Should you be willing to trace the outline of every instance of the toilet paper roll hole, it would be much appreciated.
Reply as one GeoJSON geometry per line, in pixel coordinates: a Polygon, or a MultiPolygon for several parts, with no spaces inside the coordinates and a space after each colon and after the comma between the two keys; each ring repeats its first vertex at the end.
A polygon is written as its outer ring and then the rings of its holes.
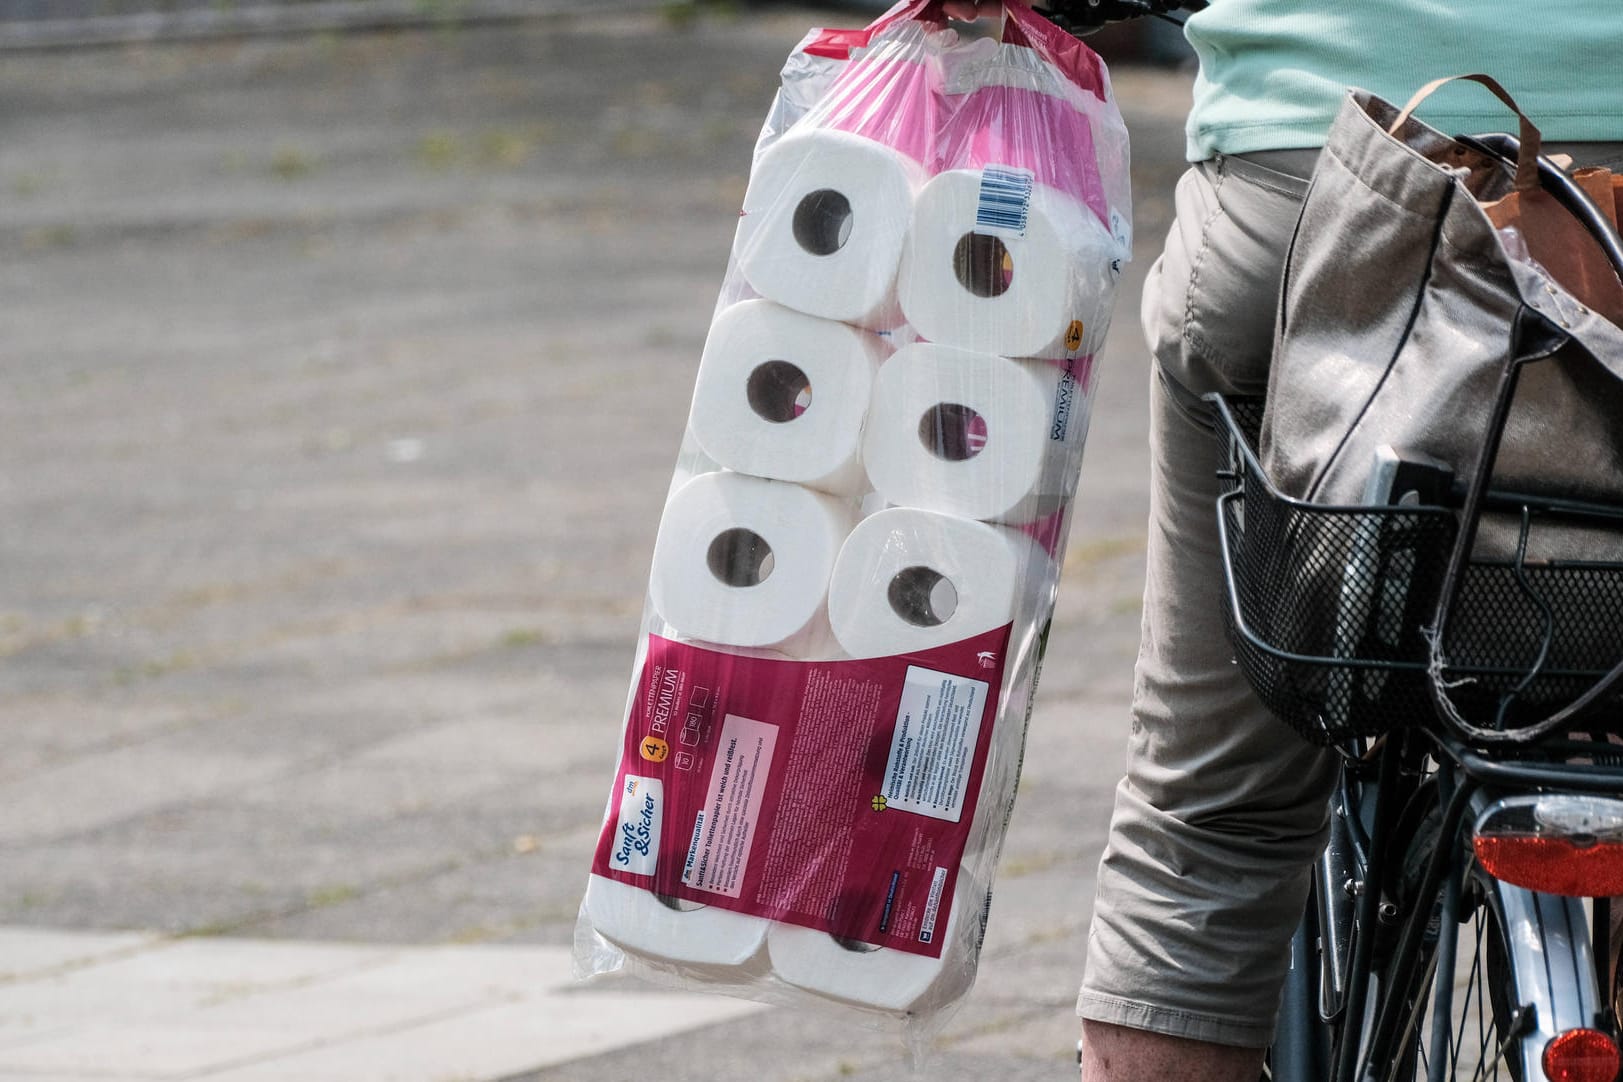
{"type": "Polygon", "coordinates": [[[849,201],[841,192],[831,189],[819,189],[804,196],[796,207],[792,221],[792,233],[797,243],[807,252],[816,256],[827,256],[839,251],[848,241],[852,228],[853,212],[849,201]]]}
{"type": "Polygon", "coordinates": [[[811,382],[801,369],[788,361],[773,359],[756,366],[746,379],[746,394],[750,407],[760,418],[773,423],[783,423],[796,419],[809,408],[812,398],[811,382]]]}
{"type": "Polygon", "coordinates": [[[710,570],[717,580],[728,586],[743,588],[754,586],[764,581],[771,575],[775,561],[771,547],[763,537],[746,528],[736,527],[724,531],[714,537],[708,548],[707,561],[710,570]]]}
{"type": "Polygon", "coordinates": [[[912,566],[902,570],[893,577],[888,588],[888,600],[894,612],[905,621],[919,627],[937,627],[952,617],[958,605],[958,593],[950,580],[933,569],[925,566],[912,566]]]}
{"type": "Polygon", "coordinates": [[[880,946],[852,938],[831,934],[831,938],[842,948],[853,953],[871,953],[882,949],[880,946]]]}
{"type": "Polygon", "coordinates": [[[1011,287],[1014,275],[1014,267],[1012,255],[999,237],[975,233],[966,233],[959,240],[954,248],[953,265],[954,273],[962,286],[976,297],[993,298],[1000,296],[1011,287]]]}
{"type": "Polygon", "coordinates": [[[988,428],[985,418],[971,407],[956,403],[938,403],[922,413],[918,427],[918,435],[925,448],[934,456],[949,461],[965,461],[980,453],[987,443],[988,428]]]}
{"type": "Polygon", "coordinates": [[[706,908],[704,904],[687,900],[664,894],[655,893],[655,897],[662,905],[676,912],[690,912],[706,908]]]}

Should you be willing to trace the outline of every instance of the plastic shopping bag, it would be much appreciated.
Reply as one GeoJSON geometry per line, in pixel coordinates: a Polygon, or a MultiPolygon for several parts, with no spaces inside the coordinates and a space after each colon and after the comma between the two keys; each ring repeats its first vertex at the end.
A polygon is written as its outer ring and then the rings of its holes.
{"type": "Polygon", "coordinates": [[[1130,251],[1127,139],[1100,60],[1021,4],[1009,2],[1001,40],[959,38],[927,3],[902,4],[863,31],[812,31],[791,55],[756,151],[729,267],[699,367],[690,417],[660,527],[615,776],[580,915],[576,968],[591,974],[629,966],[658,980],[770,1000],[827,999],[927,1033],[972,983],[999,846],[1010,813],[1103,340],[1120,267],[1130,251]]]}

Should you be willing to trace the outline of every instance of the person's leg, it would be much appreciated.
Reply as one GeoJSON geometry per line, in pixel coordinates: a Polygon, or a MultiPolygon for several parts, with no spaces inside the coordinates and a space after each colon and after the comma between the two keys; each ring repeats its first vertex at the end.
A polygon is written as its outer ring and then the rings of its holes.
{"type": "Polygon", "coordinates": [[[1260,1078],[1264,1049],[1239,1048],[1169,1036],[1151,1031],[1084,1020],[1081,1050],[1081,1076],[1084,1081],[1122,1079],[1142,1079],[1146,1082],[1176,1079],[1180,1082],[1256,1082],[1260,1078]]]}
{"type": "Polygon", "coordinates": [[[1191,172],[1180,184],[1176,223],[1145,294],[1145,324],[1158,365],[1151,404],[1152,498],[1143,636],[1137,669],[1127,776],[1120,783],[1106,851],[1101,863],[1085,977],[1080,996],[1086,1082],[1177,1078],[1254,1081],[1272,1031],[1292,933],[1304,905],[1311,862],[1322,843],[1334,766],[1330,756],[1305,744],[1265,711],[1234,664],[1223,626],[1224,591],[1216,531],[1218,440],[1198,396],[1208,390],[1260,394],[1265,389],[1279,271],[1304,184],[1232,161],[1191,172]]]}
{"type": "MultiPolygon", "coordinates": [[[[1189,1041],[1258,1050],[1269,1042],[1290,939],[1305,902],[1310,864],[1321,844],[1334,768],[1329,755],[1302,742],[1263,709],[1235,665],[1222,626],[1223,585],[1216,547],[1217,439],[1165,376],[1152,397],[1152,440],[1156,448],[1143,639],[1137,671],[1128,773],[1118,787],[1108,846],[1101,864],[1080,1013],[1087,1019],[1147,1030],[1178,1040],[1163,1053],[1190,1057],[1189,1041]]],[[[1110,1072],[1083,1076],[1091,1081],[1158,1078],[1141,1066],[1156,1042],[1143,1037],[1132,1042],[1136,1055],[1114,1057],[1110,1072]]],[[[1227,1047],[1202,1052],[1207,1063],[1232,1062],[1227,1047]]]]}

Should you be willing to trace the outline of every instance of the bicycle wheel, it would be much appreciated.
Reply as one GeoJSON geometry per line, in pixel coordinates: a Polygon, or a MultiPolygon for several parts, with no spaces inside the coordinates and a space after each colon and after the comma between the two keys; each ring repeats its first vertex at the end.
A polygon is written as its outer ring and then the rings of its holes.
{"type": "Polygon", "coordinates": [[[1599,1003],[1585,912],[1577,900],[1538,894],[1490,878],[1473,862],[1426,907],[1412,910],[1410,919],[1427,921],[1422,948],[1405,975],[1389,970],[1376,976],[1375,987],[1399,1020],[1386,1050],[1369,1048],[1361,1079],[1401,1082],[1417,1079],[1527,1082],[1544,1077],[1539,1060],[1548,1041],[1568,1029],[1594,1025],[1599,1003]]]}

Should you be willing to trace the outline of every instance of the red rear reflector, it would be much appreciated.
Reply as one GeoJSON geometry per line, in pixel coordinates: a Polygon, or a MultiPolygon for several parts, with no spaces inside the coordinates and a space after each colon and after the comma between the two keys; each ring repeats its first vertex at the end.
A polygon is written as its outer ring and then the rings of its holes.
{"type": "Polygon", "coordinates": [[[1623,842],[1601,841],[1581,846],[1562,836],[1523,834],[1480,834],[1474,838],[1475,854],[1483,869],[1499,880],[1540,892],[1573,897],[1606,897],[1623,894],[1623,842]]]}
{"type": "Polygon", "coordinates": [[[1542,1057],[1543,1070],[1550,1082],[1615,1082],[1620,1064],[1619,1050],[1613,1039],[1605,1033],[1590,1029],[1572,1029],[1554,1038],[1547,1044],[1542,1057]]]}

